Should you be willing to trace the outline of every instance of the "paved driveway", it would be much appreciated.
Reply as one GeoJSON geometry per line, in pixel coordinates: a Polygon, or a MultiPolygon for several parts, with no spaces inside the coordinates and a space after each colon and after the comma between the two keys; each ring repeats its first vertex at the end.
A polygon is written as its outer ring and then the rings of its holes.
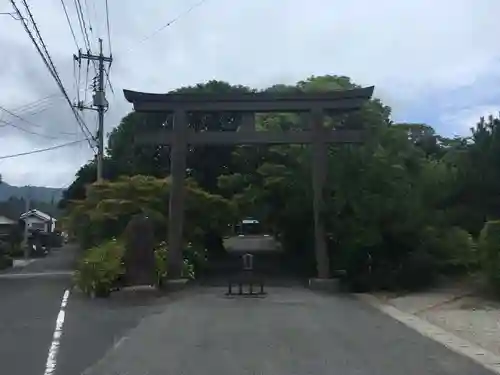
{"type": "Polygon", "coordinates": [[[86,374],[97,375],[143,375],[177,374],[190,375],[244,375],[248,374],[275,375],[335,374],[344,375],[356,374],[361,375],[445,375],[484,375],[490,373],[475,363],[450,351],[364,304],[349,297],[320,295],[301,288],[287,289],[273,288],[266,299],[224,299],[222,289],[209,288],[199,290],[177,301],[163,306],[156,314],[147,316],[136,328],[128,332],[122,340],[97,363],[87,370],[86,374]]]}

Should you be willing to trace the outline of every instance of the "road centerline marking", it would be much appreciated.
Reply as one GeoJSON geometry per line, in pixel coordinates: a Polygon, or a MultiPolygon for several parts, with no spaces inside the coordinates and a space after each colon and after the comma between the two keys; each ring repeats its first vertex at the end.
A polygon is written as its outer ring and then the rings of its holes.
{"type": "Polygon", "coordinates": [[[51,344],[49,350],[45,368],[44,375],[53,375],[55,371],[57,362],[57,355],[60,347],[60,343],[62,335],[66,309],[70,293],[68,288],[64,293],[56,321],[56,325],[54,330],[51,344]]]}

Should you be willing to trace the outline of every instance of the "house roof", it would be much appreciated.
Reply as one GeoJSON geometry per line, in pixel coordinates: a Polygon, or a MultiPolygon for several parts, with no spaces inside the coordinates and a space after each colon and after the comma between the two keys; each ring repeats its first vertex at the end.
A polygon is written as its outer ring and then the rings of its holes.
{"type": "Polygon", "coordinates": [[[15,221],[8,218],[4,216],[0,215],[0,225],[14,225],[15,223],[15,221]]]}
{"type": "Polygon", "coordinates": [[[34,209],[24,213],[20,216],[21,219],[25,219],[27,217],[33,216],[45,221],[50,221],[51,219],[54,223],[55,222],[58,220],[39,210],[35,209],[34,209]]]}

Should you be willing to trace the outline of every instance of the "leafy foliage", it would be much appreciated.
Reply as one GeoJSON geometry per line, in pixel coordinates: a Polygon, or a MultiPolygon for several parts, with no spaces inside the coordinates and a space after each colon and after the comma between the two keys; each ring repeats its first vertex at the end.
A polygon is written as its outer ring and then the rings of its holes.
{"type": "MultiPolygon", "coordinates": [[[[447,138],[440,136],[428,124],[392,123],[390,108],[374,97],[358,112],[326,118],[324,125],[336,129],[366,129],[370,138],[362,145],[332,145],[328,147],[328,172],[322,216],[326,224],[331,265],[333,270],[344,270],[346,283],[355,289],[388,288],[416,289],[428,285],[439,272],[475,270],[479,263],[474,240],[486,220],[497,220],[500,210],[500,145],[499,118],[480,119],[469,138],[447,138]]],[[[232,146],[228,147],[194,146],[188,149],[188,184],[185,241],[213,253],[213,245],[205,239],[223,235],[229,223],[242,216],[256,217],[282,242],[289,256],[290,267],[304,275],[312,275],[315,271],[313,244],[311,173],[311,153],[309,147],[300,145],[266,147],[232,146]]],[[[157,224],[158,241],[165,240],[168,202],[170,153],[169,147],[160,145],[135,145],[132,140],[138,133],[172,127],[172,118],[162,113],[146,114],[132,112],[126,116],[110,135],[105,163],[106,183],[94,184],[95,166],[92,162],[81,168],[75,181],[65,193],[65,205],[71,210],[66,222],[86,248],[120,235],[130,216],[138,212],[147,213],[157,224]]],[[[322,76],[309,78],[294,85],[276,85],[265,89],[270,92],[325,91],[358,87],[346,76],[322,76]]],[[[190,127],[196,131],[236,131],[239,116],[232,113],[190,114],[190,127]]],[[[258,130],[300,131],[308,127],[301,115],[274,113],[256,116],[258,130]]],[[[176,92],[199,92],[230,93],[257,91],[243,86],[232,86],[224,82],[211,81],[206,84],[182,88],[176,92]]],[[[200,259],[205,259],[207,254],[201,251],[200,259]]]]}
{"type": "MultiPolygon", "coordinates": [[[[107,296],[113,288],[119,287],[119,281],[126,271],[123,263],[124,249],[124,243],[120,240],[112,239],[87,250],[78,265],[75,275],[75,283],[83,292],[89,295],[101,296],[107,296]]],[[[156,284],[160,287],[167,274],[167,256],[168,248],[165,242],[161,242],[154,250],[155,258],[155,276],[156,284]]],[[[193,279],[195,276],[194,267],[189,259],[184,258],[183,277],[193,279]]]]}
{"type": "Polygon", "coordinates": [[[500,293],[500,221],[488,221],[482,230],[480,236],[479,246],[481,257],[482,268],[489,284],[497,293],[500,293]]]}
{"type": "MultiPolygon", "coordinates": [[[[165,241],[161,243],[154,250],[155,254],[156,276],[156,281],[158,286],[161,286],[162,282],[167,276],[167,259],[168,247],[165,241]]],[[[195,279],[195,272],[194,265],[190,259],[185,256],[183,262],[182,274],[180,275],[184,278],[191,279],[195,279]]]]}
{"type": "MultiPolygon", "coordinates": [[[[122,176],[115,181],[90,185],[85,199],[72,202],[70,213],[66,220],[66,226],[77,238],[85,249],[122,234],[131,217],[139,213],[145,214],[155,223],[156,235],[158,242],[164,240],[167,226],[169,188],[169,180],[139,175],[131,177],[122,176]]],[[[208,193],[200,189],[194,181],[190,181],[187,188],[186,211],[186,239],[190,241],[199,241],[207,229],[224,230],[231,219],[233,210],[230,202],[219,196],[208,193]],[[203,215],[207,212],[212,212],[211,216],[203,215]]]]}
{"type": "Polygon", "coordinates": [[[108,294],[120,276],[124,274],[124,267],[122,261],[124,250],[124,246],[122,242],[113,239],[92,248],[88,249],[85,255],[79,262],[75,275],[75,281],[77,286],[85,293],[90,295],[94,294],[98,296],[104,296],[108,294]]]}

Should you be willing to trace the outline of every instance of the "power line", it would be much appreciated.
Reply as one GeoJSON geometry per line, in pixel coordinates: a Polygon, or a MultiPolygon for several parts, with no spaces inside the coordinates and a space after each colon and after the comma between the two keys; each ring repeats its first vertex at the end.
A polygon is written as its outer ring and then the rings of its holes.
{"type": "Polygon", "coordinates": [[[108,0],[105,1],[106,17],[106,26],[107,30],[108,42],[110,54],[110,57],[112,54],[112,50],[111,41],[110,30],[109,11],[108,0]]]}
{"type": "MultiPolygon", "coordinates": [[[[47,58],[45,61],[46,63],[48,61],[52,70],[49,69],[52,75],[62,90],[70,105],[73,111],[72,104],[65,90],[56,68],[51,58],[47,48],[44,42],[40,32],[37,26],[33,16],[26,1],[27,0],[22,0],[31,21],[45,53],[47,58]]],[[[80,118],[81,123],[83,126],[82,131],[87,138],[88,138],[83,129],[86,129],[92,138],[92,134],[83,121],[78,115],[77,118],[80,118]]],[[[39,50],[38,44],[35,44],[38,50],[39,50]]],[[[89,145],[92,147],[90,140],[89,141],[89,145]]],[[[43,53],[41,58],[44,58],[43,53]]],[[[23,22],[24,26],[26,24],[23,22]]],[[[33,35],[30,33],[31,37],[33,35]]],[[[76,115],[76,112],[73,113],[76,115]]]]}
{"type": "Polygon", "coordinates": [[[6,121],[4,120],[0,120],[0,123],[3,123],[2,127],[5,126],[11,126],[26,133],[39,136],[44,138],[51,139],[60,139],[60,137],[56,137],[43,134],[26,129],[19,126],[11,122],[6,121]]]}
{"type": "Polygon", "coordinates": [[[74,0],[74,3],[77,13],[80,29],[83,35],[84,39],[84,43],[87,50],[87,51],[91,51],[91,46],[87,31],[86,23],[85,22],[81,5],[80,0],[74,0]]]}
{"type": "Polygon", "coordinates": [[[44,42],[37,25],[26,1],[27,0],[22,0],[23,3],[30,19],[36,34],[38,37],[43,50],[45,52],[46,56],[44,56],[49,63],[49,70],[50,68],[52,74],[56,76],[58,80],[60,80],[57,71],[48,51],[48,50],[44,42]]]}
{"type": "MultiPolygon", "coordinates": [[[[34,122],[29,121],[9,110],[1,106],[0,105],[0,110],[2,110],[6,112],[12,116],[32,126],[39,127],[41,127],[41,125],[33,123],[34,122]]],[[[9,123],[6,121],[2,120],[2,122],[15,127],[21,130],[27,131],[26,130],[17,126],[16,126],[10,122],[9,123]]],[[[61,134],[72,135],[76,135],[75,133],[71,133],[61,132],[61,134]]],[[[36,134],[42,136],[46,136],[41,134],[36,133],[32,133],[32,134],[36,134]]],[[[58,139],[54,137],[47,136],[45,137],[56,139],[58,139]]]]}
{"type": "Polygon", "coordinates": [[[39,153],[50,151],[77,144],[86,141],[86,139],[82,139],[80,140],[74,141],[54,146],[42,149],[33,150],[28,152],[19,153],[15,154],[0,156],[0,160],[3,160],[18,157],[34,154],[39,153]]]}
{"type": "Polygon", "coordinates": [[[112,85],[110,79],[110,72],[112,64],[113,63],[110,63],[107,70],[104,70],[106,76],[106,80],[105,87],[106,89],[106,84],[109,84],[110,89],[113,95],[115,95],[115,93],[112,85]]]}
{"type": "Polygon", "coordinates": [[[74,31],[71,21],[68,14],[66,6],[64,2],[64,0],[61,0],[61,2],[66,18],[67,21],[77,49],[79,49],[79,47],[75,32],[74,31]]]}
{"type": "Polygon", "coordinates": [[[23,17],[17,18],[20,16],[13,14],[15,13],[9,12],[0,12],[0,15],[7,15],[11,16],[14,20],[19,20],[23,17]]]}
{"type": "Polygon", "coordinates": [[[62,97],[59,93],[54,93],[49,95],[31,102],[22,105],[11,110],[14,112],[19,111],[20,111],[24,112],[37,106],[43,102],[45,102],[49,99],[58,97],[62,97]]]}
{"type": "MultiPolygon", "coordinates": [[[[88,142],[90,147],[94,150],[94,146],[91,141],[91,138],[93,138],[92,134],[88,128],[85,123],[76,111],[72,104],[55,68],[54,64],[50,65],[40,48],[29,28],[26,21],[23,17],[19,9],[15,3],[14,0],[10,0],[13,7],[18,15],[21,19],[22,24],[26,32],[30,38],[40,56],[41,56],[42,60],[48,69],[71,108],[77,122],[88,142]]],[[[30,17],[36,28],[36,24],[30,11],[30,17]]],[[[42,40],[42,45],[44,46],[42,37],[37,29],[39,38],[42,40]]],[[[25,7],[29,10],[28,6],[24,0],[25,7]]],[[[48,59],[52,62],[49,54],[48,59]]],[[[45,46],[45,50],[48,55],[48,53],[45,46]]]]}
{"type": "Polygon", "coordinates": [[[85,7],[86,9],[86,13],[88,17],[89,27],[90,32],[92,36],[93,38],[94,36],[92,22],[90,14],[90,9],[88,5],[88,1],[86,0],[84,0],[85,7]]]}
{"type": "MultiPolygon", "coordinates": [[[[182,11],[179,15],[172,19],[168,22],[155,31],[150,34],[139,40],[137,44],[140,44],[148,40],[166,28],[170,26],[181,19],[182,17],[186,16],[190,13],[197,8],[201,6],[206,2],[209,0],[201,0],[196,3],[192,5],[187,9],[183,12],[182,11]]],[[[128,51],[132,51],[131,47],[128,51]]]]}
{"type": "MultiPolygon", "coordinates": [[[[39,113],[48,109],[50,105],[49,100],[54,97],[62,98],[61,94],[53,94],[37,100],[17,107],[10,110],[18,115],[24,114],[29,115],[33,115],[39,113]]],[[[7,125],[2,125],[5,126],[7,125]]]]}
{"type": "Polygon", "coordinates": [[[96,2],[95,0],[91,2],[92,4],[93,13],[94,19],[96,22],[97,32],[100,37],[101,33],[100,31],[101,29],[99,22],[98,21],[98,13],[96,7],[96,2]]]}

